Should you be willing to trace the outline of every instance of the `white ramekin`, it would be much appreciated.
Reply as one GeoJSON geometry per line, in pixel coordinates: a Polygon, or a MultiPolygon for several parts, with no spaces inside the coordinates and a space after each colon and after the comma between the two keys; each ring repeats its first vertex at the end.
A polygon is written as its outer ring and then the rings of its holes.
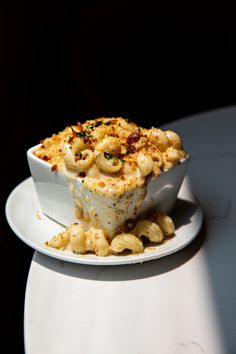
{"type": "MultiPolygon", "coordinates": [[[[110,232],[114,231],[118,227],[122,225],[126,220],[146,213],[150,209],[162,211],[166,213],[170,213],[175,203],[181,185],[186,174],[189,158],[178,164],[170,170],[161,174],[160,176],[149,179],[147,186],[147,194],[137,215],[134,215],[135,205],[139,191],[137,190],[132,193],[133,202],[132,207],[125,212],[121,213],[119,220],[115,219],[110,211],[111,203],[114,203],[114,198],[108,201],[109,197],[99,197],[99,201],[94,195],[85,190],[84,194],[86,201],[85,209],[89,210],[89,208],[93,207],[101,224],[110,232]]],[[[75,216],[75,209],[72,195],[69,188],[67,179],[63,171],[51,171],[51,165],[47,162],[42,160],[34,155],[34,153],[40,145],[36,145],[27,151],[27,157],[31,173],[42,210],[43,213],[61,224],[66,226],[79,221],[75,216]]],[[[117,202],[117,208],[123,208],[122,197],[117,202]]],[[[81,182],[78,180],[76,188],[81,188],[81,182]]],[[[123,200],[127,197],[124,194],[123,200]]]]}

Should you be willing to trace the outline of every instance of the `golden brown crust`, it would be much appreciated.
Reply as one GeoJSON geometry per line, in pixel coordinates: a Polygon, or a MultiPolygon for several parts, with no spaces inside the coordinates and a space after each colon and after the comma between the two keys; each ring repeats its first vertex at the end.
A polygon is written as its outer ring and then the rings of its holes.
{"type": "MultiPolygon", "coordinates": [[[[171,134],[171,130],[166,132],[156,128],[146,129],[138,126],[134,123],[120,117],[116,117],[106,118],[102,117],[94,120],[88,120],[83,123],[78,122],[77,124],[66,128],[62,131],[47,138],[42,141],[42,146],[36,150],[35,155],[41,159],[53,165],[57,165],[57,170],[63,170],[65,167],[65,158],[63,158],[63,148],[66,144],[70,147],[78,141],[84,145],[73,157],[75,164],[74,171],[77,167],[78,176],[80,172],[85,176],[96,162],[96,164],[102,174],[97,174],[96,178],[107,174],[113,177],[120,178],[128,174],[135,174],[138,168],[142,170],[137,161],[141,160],[142,155],[151,157],[155,163],[151,171],[153,175],[156,175],[157,166],[160,173],[169,169],[186,157],[186,153],[183,149],[181,139],[176,133],[171,134]],[[113,137],[118,139],[119,143],[119,148],[115,152],[106,150],[98,155],[96,148],[106,137],[113,137]],[[85,159],[80,153],[85,150],[88,154],[88,150],[95,153],[88,168],[81,169],[82,158],[85,159]],[[101,158],[108,164],[107,168],[101,169],[101,158]],[[115,164],[120,166],[114,167],[111,173],[108,172],[112,161],[114,166],[115,164]],[[178,146],[176,143],[176,136],[178,139],[178,146]],[[158,165],[156,162],[158,158],[158,165]]],[[[66,167],[69,169],[74,169],[69,162],[66,167]]]]}

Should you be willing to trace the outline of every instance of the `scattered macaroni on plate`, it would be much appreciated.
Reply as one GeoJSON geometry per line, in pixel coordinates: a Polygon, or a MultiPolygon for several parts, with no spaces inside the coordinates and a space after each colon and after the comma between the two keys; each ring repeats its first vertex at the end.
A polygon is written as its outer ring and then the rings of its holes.
{"type": "Polygon", "coordinates": [[[139,219],[132,229],[129,230],[130,226],[126,225],[121,233],[114,236],[110,243],[105,231],[91,226],[87,229],[81,224],[73,224],[68,227],[50,240],[46,242],[46,246],[52,247],[56,249],[65,250],[69,250],[75,253],[84,254],[87,252],[95,252],[96,255],[101,256],[107,256],[111,254],[122,254],[126,251],[129,251],[134,254],[143,252],[145,243],[146,245],[149,240],[149,245],[154,243],[156,244],[160,244],[174,235],[175,230],[175,226],[172,219],[164,213],[159,212],[151,216],[151,219],[139,219]]]}

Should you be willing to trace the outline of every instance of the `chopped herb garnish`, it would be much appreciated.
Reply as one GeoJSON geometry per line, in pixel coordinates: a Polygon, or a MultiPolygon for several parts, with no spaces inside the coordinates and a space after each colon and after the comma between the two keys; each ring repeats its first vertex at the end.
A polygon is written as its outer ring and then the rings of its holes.
{"type": "Polygon", "coordinates": [[[77,135],[81,138],[85,138],[86,136],[86,132],[77,132],[77,135]]]}
{"type": "Polygon", "coordinates": [[[131,150],[129,146],[125,146],[126,150],[126,154],[129,154],[130,150],[131,150]]]}
{"type": "Polygon", "coordinates": [[[118,156],[110,153],[104,152],[104,157],[108,160],[112,159],[113,158],[118,158],[118,156]]]}
{"type": "Polygon", "coordinates": [[[95,127],[102,125],[107,125],[107,126],[111,124],[110,121],[105,122],[101,121],[97,121],[99,122],[96,122],[95,127]]]}
{"type": "Polygon", "coordinates": [[[88,130],[93,130],[93,129],[102,125],[104,125],[108,126],[112,123],[109,121],[105,122],[101,121],[95,121],[95,124],[88,125],[86,128],[88,130]]]}
{"type": "Polygon", "coordinates": [[[104,157],[108,160],[115,158],[113,159],[119,159],[122,163],[123,165],[126,161],[118,155],[117,154],[113,154],[106,152],[104,152],[104,157]]]}
{"type": "Polygon", "coordinates": [[[85,131],[79,131],[79,132],[74,130],[72,126],[71,127],[71,128],[74,134],[76,134],[79,138],[84,139],[88,139],[94,137],[91,135],[86,135],[89,133],[85,131]]]}

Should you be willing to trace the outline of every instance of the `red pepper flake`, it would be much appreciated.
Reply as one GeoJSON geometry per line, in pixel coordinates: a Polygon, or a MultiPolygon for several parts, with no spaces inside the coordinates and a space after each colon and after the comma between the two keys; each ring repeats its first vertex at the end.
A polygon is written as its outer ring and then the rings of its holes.
{"type": "Polygon", "coordinates": [[[50,158],[46,155],[41,158],[45,161],[48,161],[50,158]]]}
{"type": "Polygon", "coordinates": [[[86,177],[86,173],[84,172],[80,172],[79,175],[79,177],[84,178],[86,177]]]}
{"type": "Polygon", "coordinates": [[[54,172],[56,171],[58,166],[56,165],[58,164],[54,164],[51,168],[51,171],[54,172]]]}
{"type": "Polygon", "coordinates": [[[130,134],[126,140],[127,144],[130,145],[136,142],[140,139],[141,136],[139,132],[134,132],[130,134]]]}
{"type": "Polygon", "coordinates": [[[69,144],[73,142],[74,138],[74,136],[70,136],[68,140],[68,142],[69,144]]]}
{"type": "Polygon", "coordinates": [[[134,145],[129,145],[128,148],[127,154],[132,154],[136,152],[136,149],[134,145]]]}
{"type": "Polygon", "coordinates": [[[88,137],[85,137],[84,136],[83,141],[85,144],[89,142],[89,138],[88,137]]]}

